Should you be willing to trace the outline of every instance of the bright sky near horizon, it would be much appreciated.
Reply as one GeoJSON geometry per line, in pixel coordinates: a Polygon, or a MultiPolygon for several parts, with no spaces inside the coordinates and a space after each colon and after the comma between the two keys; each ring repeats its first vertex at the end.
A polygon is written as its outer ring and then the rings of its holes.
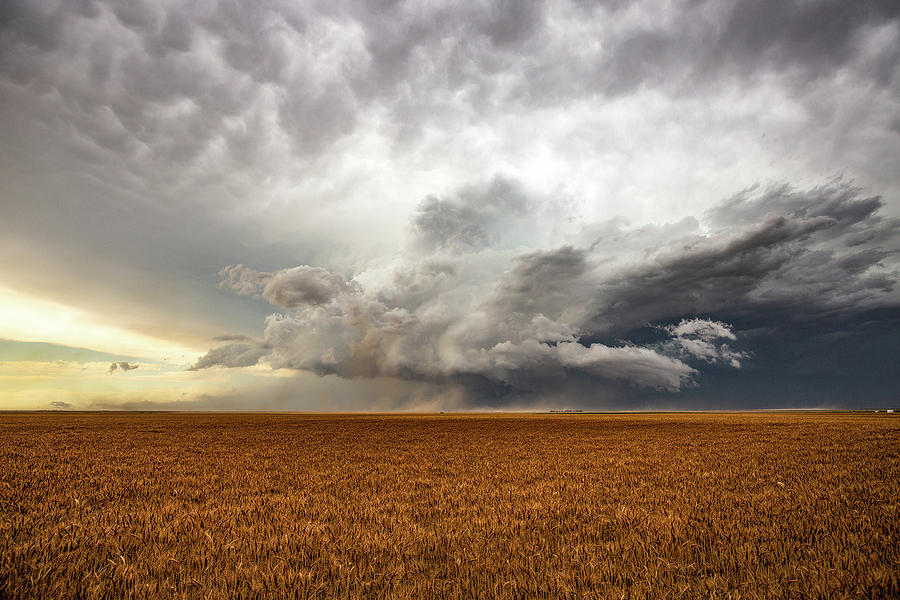
{"type": "Polygon", "coordinates": [[[822,0],[370,2],[103,0],[12,0],[0,9],[0,371],[0,408],[114,408],[371,410],[410,409],[878,407],[897,404],[900,307],[900,8],[896,2],[822,0]]]}
{"type": "Polygon", "coordinates": [[[57,345],[98,349],[111,354],[126,356],[137,356],[154,361],[171,360],[174,364],[191,365],[203,352],[202,348],[189,348],[165,339],[155,338],[101,322],[93,315],[83,310],[60,303],[31,296],[0,287],[0,320],[3,324],[0,334],[3,338],[27,342],[44,342],[57,345]]]}

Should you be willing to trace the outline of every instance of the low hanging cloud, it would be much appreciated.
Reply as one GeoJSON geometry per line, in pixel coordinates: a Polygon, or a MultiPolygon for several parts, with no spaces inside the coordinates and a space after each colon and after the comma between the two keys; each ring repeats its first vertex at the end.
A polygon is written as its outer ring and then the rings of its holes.
{"type": "Polygon", "coordinates": [[[118,362],[112,362],[109,367],[107,373],[111,374],[118,370],[124,372],[125,372],[137,369],[140,365],[137,363],[131,363],[124,361],[118,362]]]}
{"type": "Polygon", "coordinates": [[[529,218],[504,191],[513,187],[486,184],[478,208],[465,204],[474,193],[470,186],[460,197],[440,201],[426,197],[412,218],[412,242],[389,266],[362,272],[350,280],[319,267],[301,266],[267,274],[238,265],[222,269],[223,285],[241,294],[258,295],[285,311],[269,316],[261,341],[238,340],[213,349],[192,367],[245,366],[262,361],[275,368],[287,368],[343,377],[384,377],[460,386],[474,402],[480,394],[508,397],[539,394],[594,380],[598,385],[675,392],[697,385],[705,368],[739,368],[754,355],[741,347],[741,333],[728,322],[736,318],[749,327],[782,326],[843,315],[845,323],[860,311],[897,306],[897,221],[879,217],[880,198],[859,198],[859,191],[841,180],[805,192],[782,186],[744,191],[705,214],[673,227],[630,229],[618,222],[585,225],[571,235],[573,242],[552,248],[502,247],[474,215],[491,215],[498,231],[506,220],[520,225],[529,218]],[[636,343],[627,338],[649,328],[657,337],[636,343]]]}

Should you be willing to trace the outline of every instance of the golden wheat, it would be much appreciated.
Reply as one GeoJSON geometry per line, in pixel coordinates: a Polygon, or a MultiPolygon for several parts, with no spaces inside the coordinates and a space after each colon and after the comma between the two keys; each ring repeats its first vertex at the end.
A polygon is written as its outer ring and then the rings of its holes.
{"type": "Polygon", "coordinates": [[[900,420],[890,415],[789,414],[404,416],[165,414],[6,414],[0,415],[0,598],[781,598],[900,597],[900,420]]]}

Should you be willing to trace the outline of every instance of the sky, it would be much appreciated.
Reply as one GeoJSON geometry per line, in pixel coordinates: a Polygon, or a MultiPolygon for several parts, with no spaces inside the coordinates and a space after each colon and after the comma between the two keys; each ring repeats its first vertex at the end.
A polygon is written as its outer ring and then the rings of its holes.
{"type": "Polygon", "coordinates": [[[0,409],[347,410],[654,410],[893,407],[900,404],[900,7],[896,0],[528,1],[465,2],[337,1],[6,0],[0,11],[0,409]]]}

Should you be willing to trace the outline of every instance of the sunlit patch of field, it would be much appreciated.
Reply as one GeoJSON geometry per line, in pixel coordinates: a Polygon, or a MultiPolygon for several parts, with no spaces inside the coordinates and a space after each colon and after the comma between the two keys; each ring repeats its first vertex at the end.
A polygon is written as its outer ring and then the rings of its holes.
{"type": "Polygon", "coordinates": [[[900,597],[900,417],[867,414],[443,415],[25,414],[0,414],[0,598],[781,598],[900,597]]]}

